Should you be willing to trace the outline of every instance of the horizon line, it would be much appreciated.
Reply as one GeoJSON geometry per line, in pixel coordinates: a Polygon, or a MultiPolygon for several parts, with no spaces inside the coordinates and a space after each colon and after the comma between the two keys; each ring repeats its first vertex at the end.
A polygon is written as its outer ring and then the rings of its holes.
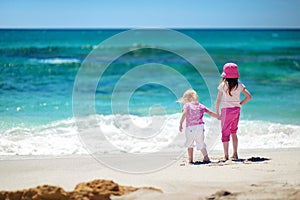
{"type": "Polygon", "coordinates": [[[300,29],[300,27],[0,27],[0,30],[17,30],[15,29],[24,30],[102,30],[106,29],[115,30],[121,30],[140,29],[165,29],[186,30],[196,29],[201,30],[296,30],[300,29]]]}

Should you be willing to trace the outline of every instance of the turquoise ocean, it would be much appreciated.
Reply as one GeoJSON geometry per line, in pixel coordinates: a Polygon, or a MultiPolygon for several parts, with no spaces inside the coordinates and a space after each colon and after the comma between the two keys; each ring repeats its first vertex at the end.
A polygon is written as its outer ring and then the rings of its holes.
{"type": "MultiPolygon", "coordinates": [[[[72,30],[24,29],[0,29],[0,155],[33,155],[80,154],[85,152],[77,135],[74,123],[72,97],[76,76],[81,65],[92,50],[96,48],[99,43],[125,30],[111,29],[72,30]]],[[[279,30],[215,29],[179,29],[178,31],[190,37],[201,45],[207,52],[215,63],[221,74],[223,65],[227,62],[234,62],[238,64],[241,77],[240,81],[244,83],[253,96],[250,102],[243,106],[239,133],[241,142],[240,148],[285,148],[300,147],[300,37],[300,30],[279,30]]],[[[209,96],[205,83],[195,75],[195,69],[189,67],[189,63],[182,58],[165,51],[145,47],[145,49],[133,51],[123,55],[113,62],[103,75],[102,84],[99,84],[95,92],[95,110],[100,123],[111,129],[116,127],[109,121],[112,114],[110,103],[111,95],[115,85],[125,72],[132,69],[138,65],[149,63],[158,63],[171,67],[184,76],[199,94],[199,101],[214,111],[214,106],[209,96]]],[[[164,128],[176,134],[181,108],[176,102],[176,98],[168,88],[154,84],[146,84],[135,91],[130,100],[128,111],[137,121],[147,119],[149,115],[149,107],[155,104],[165,108],[164,114],[173,122],[164,128]]],[[[103,49],[105,53],[101,59],[118,47],[108,46],[103,49]]],[[[186,48],[178,44],[171,44],[179,48],[186,48]]],[[[139,45],[143,48],[143,44],[132,44],[132,46],[139,45]]],[[[140,74],[141,80],[146,74],[140,74]]],[[[168,76],[160,78],[168,80],[168,76]]],[[[211,119],[207,119],[207,127],[211,119]]],[[[90,120],[88,115],[85,120],[90,120]]]]}

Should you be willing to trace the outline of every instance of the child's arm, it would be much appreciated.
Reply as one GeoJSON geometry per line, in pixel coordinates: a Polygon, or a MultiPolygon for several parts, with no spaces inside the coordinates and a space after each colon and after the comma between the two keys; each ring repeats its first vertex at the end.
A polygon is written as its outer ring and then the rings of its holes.
{"type": "Polygon", "coordinates": [[[182,115],[180,122],[179,129],[179,130],[181,133],[183,128],[182,125],[186,117],[187,111],[187,109],[184,109],[182,115]]]}
{"type": "Polygon", "coordinates": [[[219,113],[220,109],[220,104],[222,97],[222,92],[219,91],[218,94],[216,102],[216,114],[218,115],[218,119],[220,115],[219,113]]]}
{"type": "Polygon", "coordinates": [[[219,118],[219,115],[217,113],[210,111],[212,110],[207,110],[206,113],[213,117],[217,119],[219,118]]]}
{"type": "Polygon", "coordinates": [[[245,97],[240,103],[240,105],[242,105],[248,102],[252,97],[250,93],[247,89],[245,89],[242,91],[245,96],[245,97]]]}

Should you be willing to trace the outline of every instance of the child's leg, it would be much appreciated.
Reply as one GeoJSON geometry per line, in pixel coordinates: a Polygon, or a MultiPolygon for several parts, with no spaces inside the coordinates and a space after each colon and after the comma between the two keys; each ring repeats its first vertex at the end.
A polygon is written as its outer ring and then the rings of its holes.
{"type": "Polygon", "coordinates": [[[239,120],[240,114],[240,108],[234,108],[233,112],[232,113],[232,120],[230,130],[232,140],[233,148],[233,154],[232,158],[234,159],[238,159],[238,152],[237,154],[238,147],[238,140],[237,136],[236,132],[237,134],[239,120]]]}
{"type": "Polygon", "coordinates": [[[226,160],[228,160],[228,156],[229,146],[229,142],[223,142],[224,156],[226,160]]]}
{"type": "Polygon", "coordinates": [[[231,118],[230,114],[231,108],[223,108],[221,111],[221,117],[222,135],[222,139],[224,152],[224,156],[225,160],[228,160],[229,143],[230,139],[230,132],[231,118]]]}
{"type": "Polygon", "coordinates": [[[204,137],[205,139],[204,132],[204,125],[202,124],[203,125],[198,125],[197,130],[195,137],[195,142],[198,150],[202,150],[201,151],[204,157],[203,161],[206,162],[210,161],[206,148],[206,144],[204,142],[204,137]]]}
{"type": "Polygon", "coordinates": [[[233,146],[233,154],[232,158],[234,159],[238,159],[238,152],[237,154],[238,146],[238,139],[236,134],[231,134],[233,146]]]}
{"type": "Polygon", "coordinates": [[[189,163],[193,163],[193,152],[194,136],[194,132],[192,128],[191,127],[187,127],[185,131],[186,138],[185,145],[188,149],[188,151],[189,163]]]}
{"type": "Polygon", "coordinates": [[[193,163],[193,148],[188,148],[188,149],[189,163],[193,163]]]}

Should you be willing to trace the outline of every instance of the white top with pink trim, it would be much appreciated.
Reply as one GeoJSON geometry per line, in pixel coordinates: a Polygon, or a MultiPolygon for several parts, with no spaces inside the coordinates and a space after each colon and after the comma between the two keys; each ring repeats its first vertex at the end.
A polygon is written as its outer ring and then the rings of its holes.
{"type": "Polygon", "coordinates": [[[218,90],[223,93],[221,103],[222,104],[222,108],[227,108],[238,107],[242,106],[240,104],[240,93],[246,88],[245,85],[239,82],[237,88],[232,89],[231,94],[233,96],[230,96],[228,91],[228,87],[227,83],[223,82],[218,86],[218,90]]]}

